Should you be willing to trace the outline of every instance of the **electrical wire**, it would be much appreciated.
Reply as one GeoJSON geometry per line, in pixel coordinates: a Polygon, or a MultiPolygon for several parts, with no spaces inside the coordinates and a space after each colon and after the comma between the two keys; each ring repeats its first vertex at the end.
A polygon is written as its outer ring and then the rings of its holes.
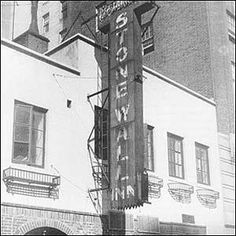
{"type": "MultiPolygon", "coordinates": [[[[86,202],[87,204],[90,199],[92,202],[92,204],[96,212],[99,214],[97,210],[96,205],[94,205],[94,202],[91,197],[89,193],[89,190],[87,191],[83,189],[77,185],[75,184],[69,179],[63,175],[61,173],[57,168],[52,165],[51,164],[51,168],[55,170],[58,174],[59,175],[72,185],[79,190],[85,195],[86,195],[86,202]]],[[[85,212],[87,209],[88,203],[87,205],[86,203],[86,207],[85,212]]]]}
{"type": "Polygon", "coordinates": [[[51,164],[51,168],[55,170],[59,175],[72,185],[76,188],[80,190],[82,192],[84,193],[82,194],[86,194],[86,198],[89,198],[88,191],[85,190],[80,187],[72,182],[72,181],[63,175],[61,173],[57,168],[52,165],[51,164]]]}
{"type": "Polygon", "coordinates": [[[59,74],[55,74],[55,73],[52,75],[60,77],[65,78],[78,79],[76,80],[81,79],[97,79],[97,77],[95,76],[89,76],[91,77],[87,76],[88,77],[84,76],[70,76],[59,74]]]}

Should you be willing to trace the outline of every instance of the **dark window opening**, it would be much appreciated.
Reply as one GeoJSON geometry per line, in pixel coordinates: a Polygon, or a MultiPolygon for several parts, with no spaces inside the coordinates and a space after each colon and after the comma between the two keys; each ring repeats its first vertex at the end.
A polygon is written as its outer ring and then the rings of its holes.
{"type": "Polygon", "coordinates": [[[103,109],[97,106],[95,106],[95,153],[98,158],[103,160],[107,160],[108,158],[108,113],[107,109],[103,109]]]}

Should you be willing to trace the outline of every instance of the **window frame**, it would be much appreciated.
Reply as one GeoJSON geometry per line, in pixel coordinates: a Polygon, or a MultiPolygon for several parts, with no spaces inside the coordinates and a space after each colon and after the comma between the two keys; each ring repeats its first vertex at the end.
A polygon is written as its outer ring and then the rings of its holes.
{"type": "Polygon", "coordinates": [[[60,41],[59,39],[60,43],[61,43],[65,36],[67,32],[67,28],[63,28],[59,33],[60,37],[60,41]]]}
{"type": "Polygon", "coordinates": [[[232,13],[227,9],[226,12],[227,22],[227,26],[228,30],[231,34],[235,35],[235,15],[232,13]]]}
{"type": "Polygon", "coordinates": [[[145,148],[146,150],[144,158],[144,168],[148,171],[155,172],[155,168],[154,151],[154,142],[153,133],[154,127],[148,124],[144,124],[145,129],[144,132],[145,138],[144,136],[145,148]],[[151,153],[149,157],[148,145],[149,145],[148,139],[148,135],[149,131],[151,135],[151,139],[150,143],[151,147],[151,153]],[[151,167],[153,168],[149,168],[149,162],[151,162],[151,167]]]}
{"type": "MultiPolygon", "coordinates": [[[[46,129],[46,114],[48,110],[49,109],[42,108],[28,103],[22,102],[18,100],[15,100],[14,104],[13,123],[13,128],[12,147],[12,163],[25,165],[34,167],[43,168],[45,167],[45,149],[46,129]],[[14,157],[14,151],[15,143],[17,143],[15,140],[15,127],[16,107],[18,106],[27,107],[29,108],[30,106],[30,115],[29,134],[29,144],[28,142],[29,147],[28,148],[29,158],[28,162],[17,161],[14,157]],[[33,130],[36,130],[33,127],[33,113],[34,111],[39,112],[43,114],[43,130],[42,155],[42,165],[39,165],[35,164],[31,161],[29,160],[32,160],[31,154],[32,144],[32,136],[33,130]]],[[[22,143],[20,142],[18,142],[18,143],[22,143]]]]}
{"type": "Polygon", "coordinates": [[[211,185],[210,177],[209,160],[209,153],[208,155],[209,146],[207,146],[197,142],[195,142],[195,153],[196,167],[197,179],[197,183],[209,186],[211,185]],[[201,159],[197,157],[197,148],[200,148],[206,151],[206,160],[207,168],[207,172],[204,172],[202,166],[202,159],[201,159]],[[198,172],[199,172],[198,168],[198,164],[197,163],[198,159],[200,159],[201,163],[201,171],[200,169],[202,181],[200,183],[198,176],[198,172]],[[207,173],[207,183],[204,183],[203,181],[203,177],[202,173],[204,173],[202,172],[207,173]]]}
{"type": "Polygon", "coordinates": [[[142,38],[141,39],[143,55],[146,55],[155,50],[155,48],[154,43],[155,45],[154,38],[154,32],[153,21],[149,21],[147,22],[141,26],[142,30],[141,28],[141,34],[143,34],[143,30],[147,29],[145,28],[148,27],[150,27],[150,31],[152,32],[152,34],[150,33],[151,37],[149,37],[145,39],[143,39],[145,35],[149,29],[146,30],[146,31],[142,38]],[[144,46],[145,42],[148,42],[150,39],[151,43],[151,44],[146,46],[145,48],[144,46]]]}
{"type": "MultiPolygon", "coordinates": [[[[169,176],[172,177],[185,180],[185,174],[184,161],[184,157],[183,142],[184,138],[168,132],[167,135],[167,140],[168,156],[168,162],[169,176]],[[177,163],[176,162],[174,158],[174,162],[170,161],[171,160],[170,155],[170,139],[174,139],[175,140],[180,141],[181,145],[180,146],[181,150],[182,151],[177,153],[181,154],[181,165],[177,163]],[[182,166],[182,177],[177,176],[176,173],[176,165],[181,166],[182,166]],[[173,163],[174,165],[174,174],[171,174],[170,163],[173,163]]],[[[171,150],[175,152],[176,154],[176,150],[171,150]]]]}
{"type": "Polygon", "coordinates": [[[50,28],[49,29],[50,25],[49,26],[50,18],[50,13],[48,12],[42,16],[43,22],[42,26],[43,24],[43,33],[46,34],[48,33],[50,28]],[[47,31],[45,30],[47,27],[48,30],[47,31]],[[47,20],[45,19],[48,18],[47,20]]]}
{"type": "Polygon", "coordinates": [[[66,19],[68,16],[68,5],[67,1],[61,1],[61,7],[62,7],[61,11],[62,15],[62,19],[66,19]]]}

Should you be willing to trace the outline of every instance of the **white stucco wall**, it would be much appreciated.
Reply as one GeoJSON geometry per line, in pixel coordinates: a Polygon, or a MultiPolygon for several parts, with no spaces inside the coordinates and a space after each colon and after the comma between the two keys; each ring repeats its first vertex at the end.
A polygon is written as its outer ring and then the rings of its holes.
{"type": "Polygon", "coordinates": [[[150,199],[152,204],[147,204],[142,208],[135,210],[130,210],[136,214],[154,215],[159,217],[160,221],[182,223],[182,214],[194,215],[196,225],[207,225],[207,234],[218,234],[223,233],[223,216],[221,182],[219,164],[219,160],[217,140],[217,131],[215,106],[204,101],[176,87],[149,73],[144,72],[145,79],[143,84],[144,98],[144,122],[154,127],[154,156],[155,174],[164,180],[164,185],[161,191],[161,197],[158,199],[150,199]],[[185,179],[183,180],[169,176],[168,157],[167,132],[183,137],[183,148],[185,179]],[[202,185],[197,183],[195,151],[195,142],[209,146],[208,154],[209,160],[210,178],[211,186],[202,185]],[[169,194],[167,184],[172,181],[181,182],[194,186],[194,192],[192,195],[192,201],[189,205],[176,202],[169,194]],[[217,202],[217,209],[209,209],[203,206],[197,198],[196,190],[199,188],[208,188],[220,192],[220,198],[217,202]]]}
{"type": "Polygon", "coordinates": [[[45,207],[82,211],[95,212],[91,202],[86,193],[88,187],[93,188],[93,181],[87,148],[87,139],[93,126],[93,113],[87,99],[87,94],[96,92],[96,80],[86,80],[66,71],[4,46],[2,46],[1,55],[2,53],[1,89],[1,172],[9,166],[38,172],[59,175],[56,171],[51,168],[52,165],[59,170],[62,176],[58,200],[45,199],[16,195],[12,195],[6,192],[5,183],[1,183],[1,198],[3,202],[19,203],[45,207]],[[11,163],[12,153],[14,99],[37,106],[48,109],[46,116],[45,168],[44,169],[11,163]],[[59,74],[67,76],[72,76],[72,78],[57,77],[58,85],[53,74],[59,74]],[[72,100],[72,108],[68,109],[66,105],[67,99],[72,100]]]}

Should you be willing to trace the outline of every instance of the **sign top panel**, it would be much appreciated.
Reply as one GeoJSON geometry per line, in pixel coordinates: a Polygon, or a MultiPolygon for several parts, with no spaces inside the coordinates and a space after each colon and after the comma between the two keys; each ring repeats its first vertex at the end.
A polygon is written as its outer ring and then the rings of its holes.
{"type": "Polygon", "coordinates": [[[107,33],[110,21],[114,14],[119,11],[125,9],[129,7],[132,7],[140,15],[152,9],[155,1],[105,1],[101,3],[96,7],[98,18],[97,16],[98,25],[98,29],[105,33],[107,33]]]}

